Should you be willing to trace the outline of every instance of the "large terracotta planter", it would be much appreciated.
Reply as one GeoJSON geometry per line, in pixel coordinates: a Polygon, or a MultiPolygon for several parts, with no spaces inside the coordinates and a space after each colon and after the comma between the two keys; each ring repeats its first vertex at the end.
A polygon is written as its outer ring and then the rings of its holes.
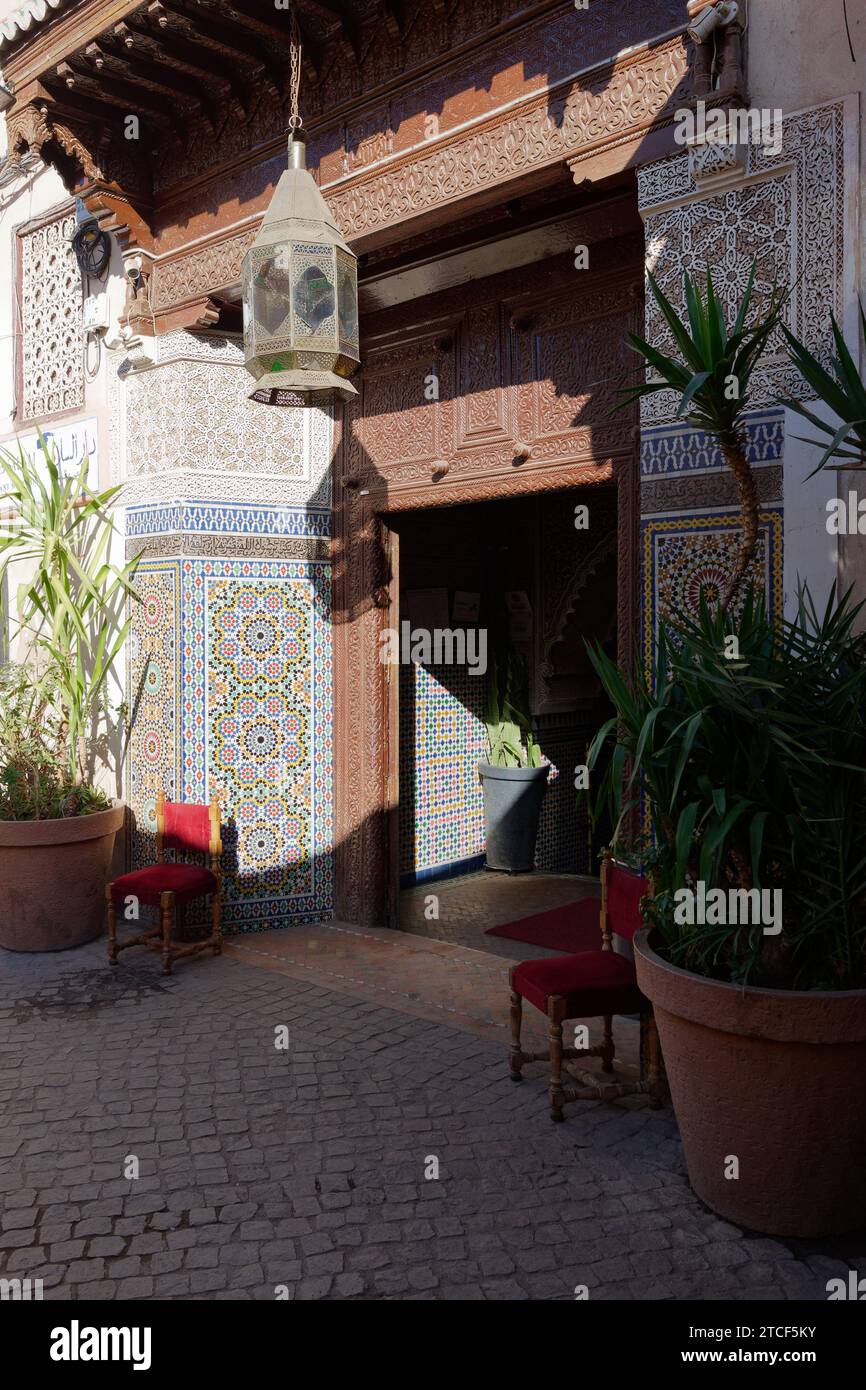
{"type": "Polygon", "coordinates": [[[34,952],[66,949],[94,939],[102,931],[105,909],[104,890],[109,878],[115,836],[124,819],[123,805],[84,816],[38,821],[0,821],[0,945],[8,950],[34,952]]]}
{"type": "Polygon", "coordinates": [[[823,1237],[866,1226],[866,991],[796,992],[738,986],[714,981],[671,966],[652,949],[647,929],[634,937],[638,985],[653,1005],[673,1103],[684,1146],[689,1179],[697,1195],[725,1219],[755,1230],[780,1236],[823,1237]],[[739,1161],[739,1178],[725,1178],[731,1156],[739,1161]]]}

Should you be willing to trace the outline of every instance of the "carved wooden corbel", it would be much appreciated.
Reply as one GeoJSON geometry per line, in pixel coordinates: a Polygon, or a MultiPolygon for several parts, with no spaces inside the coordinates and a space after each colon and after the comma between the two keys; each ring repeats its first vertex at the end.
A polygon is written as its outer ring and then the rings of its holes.
{"type": "Polygon", "coordinates": [[[16,160],[31,151],[42,156],[43,146],[51,139],[51,135],[46,104],[35,101],[20,105],[16,104],[6,116],[9,158],[16,160]]]}
{"type": "Polygon", "coordinates": [[[89,210],[99,217],[109,231],[115,231],[129,244],[152,245],[149,221],[152,200],[148,162],[138,159],[116,130],[107,129],[105,123],[89,115],[73,97],[68,100],[58,99],[39,81],[32,81],[17,92],[15,103],[7,114],[8,148],[12,161],[32,152],[58,171],[68,191],[83,198],[89,210]]]}

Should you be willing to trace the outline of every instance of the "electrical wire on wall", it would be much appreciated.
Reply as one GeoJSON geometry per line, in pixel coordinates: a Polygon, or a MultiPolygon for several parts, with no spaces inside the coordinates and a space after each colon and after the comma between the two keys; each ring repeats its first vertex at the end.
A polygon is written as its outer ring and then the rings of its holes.
{"type": "Polygon", "coordinates": [[[843,14],[847,40],[852,61],[856,63],[856,57],[854,51],[850,28],[847,5],[847,0],[843,0],[843,14]]]}
{"type": "MultiPolygon", "coordinates": [[[[96,280],[101,287],[106,284],[111,254],[111,241],[107,232],[100,228],[96,217],[88,213],[82,201],[76,199],[76,228],[71,239],[71,245],[84,282],[86,300],[92,297],[92,281],[96,280]]],[[[85,334],[84,353],[84,373],[86,380],[92,381],[98,376],[102,358],[102,343],[99,329],[88,329],[85,334]],[[95,350],[95,360],[91,357],[95,350]]],[[[104,289],[97,292],[108,293],[104,289]]]]}

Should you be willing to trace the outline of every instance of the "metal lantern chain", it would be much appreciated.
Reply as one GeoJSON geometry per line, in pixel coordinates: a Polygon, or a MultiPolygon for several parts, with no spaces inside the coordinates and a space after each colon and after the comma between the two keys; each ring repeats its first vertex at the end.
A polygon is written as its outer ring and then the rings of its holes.
{"type": "Polygon", "coordinates": [[[290,133],[302,127],[302,122],[299,112],[299,95],[301,71],[301,40],[295,5],[291,9],[290,64],[290,114],[288,122],[290,133]]]}
{"type": "Polygon", "coordinates": [[[242,286],[244,317],[244,362],[256,382],[250,396],[255,402],[277,406],[325,405],[331,397],[345,401],[358,394],[348,379],[359,365],[359,330],[357,260],[339,230],[332,213],[306,165],[306,140],[298,108],[302,49],[295,5],[291,9],[288,165],[281,174],[257,236],[243,259],[242,286]]]}

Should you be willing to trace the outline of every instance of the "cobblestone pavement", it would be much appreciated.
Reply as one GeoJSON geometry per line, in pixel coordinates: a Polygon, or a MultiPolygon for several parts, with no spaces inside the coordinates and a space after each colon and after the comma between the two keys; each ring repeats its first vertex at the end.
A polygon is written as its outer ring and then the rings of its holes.
{"type": "MultiPolygon", "coordinates": [[[[671,1111],[650,1112],[639,1099],[623,1105],[579,1104],[560,1127],[549,1123],[540,1068],[519,1087],[506,1080],[502,1045],[458,1027],[258,966],[240,953],[183,964],[164,982],[156,958],[130,953],[114,973],[104,964],[104,942],[55,957],[0,954],[0,1198],[0,1276],[43,1279],[45,1298],[275,1299],[372,1298],[423,1299],[572,1299],[579,1284],[597,1298],[824,1298],[827,1278],[866,1268],[862,1246],[796,1244],[745,1234],[705,1211],[687,1187],[671,1111]],[[137,1180],[123,1176],[131,1155],[141,1166],[137,1180]],[[275,1047],[281,1026],[289,1028],[289,1050],[275,1047]]],[[[398,980],[401,955],[395,950],[391,969],[398,980]]]]}

